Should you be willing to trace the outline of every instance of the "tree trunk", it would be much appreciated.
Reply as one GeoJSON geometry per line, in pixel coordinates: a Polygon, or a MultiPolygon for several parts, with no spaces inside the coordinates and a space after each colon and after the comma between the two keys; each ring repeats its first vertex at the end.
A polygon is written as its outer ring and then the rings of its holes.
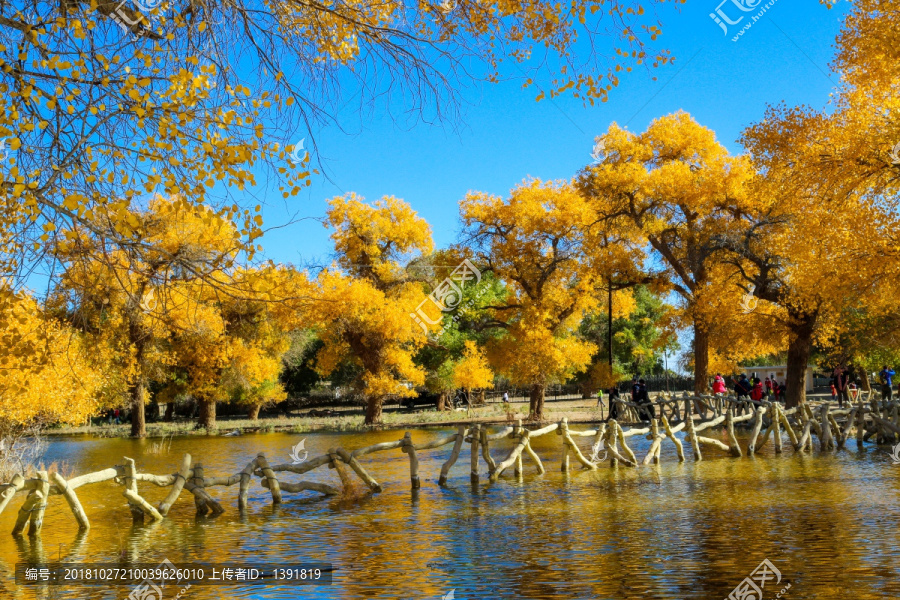
{"type": "Polygon", "coordinates": [[[442,391],[439,396],[437,402],[437,410],[442,411],[447,410],[447,405],[449,398],[449,391],[442,391]]]}
{"type": "Polygon", "coordinates": [[[533,384],[530,393],[530,411],[529,420],[540,421],[544,419],[543,408],[544,410],[545,388],[545,384],[533,384]]]}
{"type": "Polygon", "coordinates": [[[198,425],[209,430],[216,428],[216,402],[213,400],[199,399],[199,418],[198,425]]]}
{"type": "Polygon", "coordinates": [[[694,325],[694,338],[693,342],[694,362],[694,390],[696,394],[705,394],[709,392],[708,382],[709,376],[708,372],[709,364],[709,334],[705,324],[699,321],[695,320],[694,325]]]}
{"type": "Polygon", "coordinates": [[[248,414],[248,418],[254,421],[258,420],[260,410],[262,405],[260,404],[255,404],[249,407],[248,414]]]}
{"type": "Polygon", "coordinates": [[[131,387],[130,393],[131,397],[131,436],[137,438],[142,438],[146,436],[145,403],[147,391],[146,382],[140,377],[131,387]]]}
{"type": "Polygon", "coordinates": [[[166,408],[164,416],[164,422],[172,422],[174,418],[174,414],[175,404],[174,400],[172,400],[166,404],[166,408]]]}
{"type": "Polygon", "coordinates": [[[368,401],[366,411],[364,424],[369,425],[378,424],[382,422],[382,417],[383,397],[379,396],[371,396],[368,401]]]}
{"type": "Polygon", "coordinates": [[[817,319],[817,314],[797,314],[791,313],[791,337],[788,348],[787,369],[785,380],[786,391],[785,398],[785,408],[791,408],[806,402],[806,375],[811,349],[813,333],[817,319]]]}
{"type": "Polygon", "coordinates": [[[850,375],[854,377],[859,379],[860,383],[859,387],[862,391],[869,392],[872,390],[871,385],[869,381],[869,376],[867,370],[862,366],[857,366],[856,368],[852,368],[850,375]]]}
{"type": "Polygon", "coordinates": [[[580,384],[581,396],[582,399],[591,399],[593,396],[593,386],[591,380],[587,380],[580,384]]]}

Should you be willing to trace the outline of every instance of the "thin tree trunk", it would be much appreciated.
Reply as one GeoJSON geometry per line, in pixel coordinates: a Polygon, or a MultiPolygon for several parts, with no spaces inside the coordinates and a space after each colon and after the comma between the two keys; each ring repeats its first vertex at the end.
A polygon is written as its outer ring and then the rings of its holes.
{"type": "Polygon", "coordinates": [[[868,373],[863,366],[857,366],[851,370],[850,375],[854,377],[859,379],[860,383],[860,390],[866,392],[870,392],[872,388],[869,379],[868,373]]]}
{"type": "Polygon", "coordinates": [[[817,314],[791,314],[791,337],[788,348],[787,369],[785,380],[786,391],[785,398],[785,408],[791,408],[806,402],[806,375],[811,349],[813,333],[817,319],[817,314]]]}
{"type": "Polygon", "coordinates": [[[248,412],[248,418],[253,421],[258,420],[260,410],[262,405],[260,404],[255,404],[250,406],[248,412]]]}
{"type": "Polygon", "coordinates": [[[145,352],[147,340],[147,336],[140,324],[140,319],[133,311],[129,313],[128,327],[129,339],[135,350],[136,377],[130,388],[131,404],[131,437],[142,438],[146,436],[145,404],[147,400],[147,386],[145,358],[145,352]]]}
{"type": "Polygon", "coordinates": [[[137,380],[131,387],[131,436],[137,438],[142,438],[146,436],[145,404],[147,392],[146,382],[139,376],[137,380]]]}
{"type": "Polygon", "coordinates": [[[199,416],[198,425],[207,429],[214,429],[216,426],[216,404],[215,400],[199,399],[199,416]]]}
{"type": "Polygon", "coordinates": [[[382,422],[382,417],[383,397],[379,396],[373,396],[369,398],[367,405],[364,423],[367,425],[378,424],[382,422]]]}
{"type": "Polygon", "coordinates": [[[530,393],[530,412],[529,419],[539,421],[544,419],[543,408],[544,410],[545,388],[545,384],[533,384],[530,393]]]}
{"type": "Polygon", "coordinates": [[[708,381],[709,349],[709,334],[705,324],[699,321],[695,320],[694,325],[694,339],[693,343],[694,359],[694,391],[698,394],[705,394],[709,392],[708,381]]]}

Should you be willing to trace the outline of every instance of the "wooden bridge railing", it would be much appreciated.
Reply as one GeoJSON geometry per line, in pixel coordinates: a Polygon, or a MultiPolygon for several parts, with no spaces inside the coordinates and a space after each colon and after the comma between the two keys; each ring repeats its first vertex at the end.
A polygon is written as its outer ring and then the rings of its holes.
{"type": "MultiPolygon", "coordinates": [[[[733,431],[737,423],[748,422],[751,432],[746,454],[753,455],[773,437],[776,454],[783,453],[783,427],[795,451],[813,450],[812,435],[817,437],[821,451],[841,449],[855,428],[858,447],[874,436],[879,444],[900,441],[900,402],[858,401],[857,405],[834,411],[828,402],[807,404],[784,410],[779,403],[753,401],[724,396],[684,396],[680,398],[662,397],[653,402],[660,410],[659,419],[651,419],[648,427],[624,429],[614,418],[582,432],[570,429],[567,419],[535,429],[525,429],[521,421],[492,433],[480,424],[458,426],[457,433],[417,445],[408,431],[400,440],[371,445],[351,452],[339,447],[298,464],[270,464],[261,452],[240,471],[227,477],[207,476],[202,464],[186,453],[177,471],[169,476],[139,473],[133,459],[125,456],[123,464],[68,479],[42,470],[32,477],[16,474],[9,483],[0,484],[0,514],[18,492],[28,492],[16,518],[13,534],[19,536],[28,525],[28,536],[40,535],[47,501],[56,494],[64,497],[82,531],[91,525],[75,491],[82,486],[113,480],[121,486],[135,523],[164,520],[183,490],[193,495],[197,515],[219,515],[225,510],[208,492],[213,487],[238,485],[237,509],[246,510],[251,478],[258,477],[261,486],[270,490],[273,504],[282,503],[283,493],[316,492],[327,496],[338,495],[342,490],[329,484],[307,481],[292,482],[279,479],[279,473],[303,474],[324,466],[338,470],[344,489],[351,483],[346,466],[373,492],[381,492],[381,486],[358,461],[369,453],[399,449],[409,457],[411,489],[421,488],[418,453],[452,444],[450,455],[441,468],[437,484],[445,486],[450,469],[459,458],[464,444],[470,444],[471,481],[479,482],[479,453],[488,467],[489,480],[494,483],[511,467],[516,475],[523,474],[523,455],[531,460],[540,474],[546,472],[542,461],[531,445],[534,439],[553,433],[560,437],[563,446],[561,471],[569,471],[571,456],[585,469],[595,470],[604,462],[596,458],[601,450],[611,466],[639,467],[659,462],[662,443],[670,439],[679,461],[685,461],[684,444],[675,434],[684,431],[684,443],[689,444],[695,461],[702,460],[701,446],[711,447],[741,458],[743,451],[733,431]],[[139,494],[138,482],[171,488],[165,498],[154,507],[139,494]],[[626,442],[628,437],[645,434],[652,444],[641,462],[626,442]],[[506,438],[516,442],[499,463],[491,456],[491,442],[506,438]],[[698,434],[715,427],[724,427],[727,443],[698,434]],[[574,439],[581,437],[592,438],[592,456],[586,457],[574,439]],[[695,422],[695,411],[713,415],[695,422]]],[[[620,418],[643,407],[620,400],[620,418]]]]}

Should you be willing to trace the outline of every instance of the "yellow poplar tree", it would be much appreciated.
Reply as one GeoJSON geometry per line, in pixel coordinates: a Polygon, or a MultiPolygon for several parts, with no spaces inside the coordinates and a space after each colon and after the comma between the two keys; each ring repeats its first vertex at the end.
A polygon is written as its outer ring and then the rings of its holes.
{"type": "Polygon", "coordinates": [[[404,201],[386,196],[371,206],[352,193],[329,200],[328,223],[334,230],[332,237],[338,257],[336,270],[324,270],[318,278],[318,301],[309,307],[324,345],[317,357],[317,370],[325,377],[346,361],[358,367],[361,372],[355,383],[357,391],[367,399],[365,424],[380,423],[384,400],[389,396],[408,397],[416,395],[414,387],[424,383],[425,371],[413,362],[414,353],[426,342],[426,336],[409,315],[426,298],[421,285],[407,277],[403,267],[412,257],[432,252],[431,229],[404,201]]]}
{"type": "Polygon", "coordinates": [[[535,179],[527,181],[512,190],[508,199],[483,193],[470,192],[462,201],[460,209],[467,241],[476,253],[476,261],[506,283],[509,293],[505,301],[490,307],[505,335],[488,343],[488,354],[492,367],[516,384],[530,386],[530,419],[543,420],[544,395],[547,384],[565,381],[587,366],[597,346],[578,338],[574,332],[584,314],[596,305],[596,292],[610,272],[610,265],[601,260],[596,240],[590,232],[594,216],[589,203],[567,182],[543,182],[535,179]]]}
{"type": "Polygon", "coordinates": [[[707,392],[711,317],[699,308],[709,305],[707,296],[715,293],[711,272],[719,260],[712,238],[728,229],[747,204],[745,186],[753,172],[746,157],[732,157],[716,139],[714,132],[701,126],[686,113],[679,112],[655,119],[644,133],[635,134],[613,124],[601,138],[604,154],[601,161],[584,169],[579,177],[578,187],[595,209],[600,219],[627,222],[641,234],[664,266],[673,290],[680,296],[693,327],[693,355],[696,392],[707,392]]]}
{"type": "Polygon", "coordinates": [[[471,391],[480,389],[493,387],[493,374],[483,350],[479,348],[474,341],[469,340],[464,343],[463,357],[454,365],[452,378],[455,387],[464,389],[468,400],[471,405],[471,391]]]}
{"type": "MultiPolygon", "coordinates": [[[[57,289],[57,304],[65,307],[73,324],[98,341],[98,346],[109,350],[110,368],[119,369],[132,412],[132,436],[141,437],[146,434],[144,406],[149,401],[148,388],[151,379],[160,378],[172,360],[168,340],[173,331],[206,333],[221,326],[202,304],[216,286],[228,285],[223,272],[234,260],[240,241],[235,227],[212,211],[196,207],[178,197],[167,198],[155,197],[145,210],[129,209],[127,219],[134,224],[135,250],[109,243],[109,236],[96,236],[82,229],[63,231],[55,255],[66,265],[57,289]]],[[[104,228],[109,220],[97,216],[95,228],[104,228]]],[[[212,362],[219,352],[213,352],[203,359],[212,362]]]]}

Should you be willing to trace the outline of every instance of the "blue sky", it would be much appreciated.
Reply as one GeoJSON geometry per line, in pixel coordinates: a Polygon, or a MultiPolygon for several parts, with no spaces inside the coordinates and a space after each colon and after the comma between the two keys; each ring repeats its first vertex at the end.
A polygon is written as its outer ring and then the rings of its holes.
{"type": "MultiPolygon", "coordinates": [[[[657,12],[664,30],[659,42],[678,58],[672,65],[648,71],[638,69],[626,74],[607,102],[588,107],[569,97],[534,102],[534,88],[524,90],[516,80],[467,89],[461,121],[440,125],[399,123],[375,111],[371,116],[345,115],[350,134],[333,127],[295,133],[297,140],[313,134],[331,180],[320,177],[287,204],[276,195],[270,197],[264,212],[267,227],[284,223],[292,213],[300,217],[323,217],[327,198],[353,190],[371,200],[392,194],[407,201],[431,224],[437,247],[453,244],[459,231],[458,202],[470,189],[502,195],[528,175],[546,179],[568,178],[588,162],[594,137],[615,121],[642,132],[653,118],[682,109],[692,114],[700,123],[715,130],[720,141],[732,152],[741,152],[737,140],[743,128],[761,118],[768,104],[824,106],[838,79],[828,68],[846,3],[829,10],[815,0],[778,0],[734,43],[731,38],[749,18],[730,28],[727,37],[709,16],[721,0],[693,0],[677,10],[670,5],[657,12]]],[[[307,220],[267,233],[262,240],[266,256],[280,263],[328,262],[331,249],[328,231],[318,222],[307,220]]],[[[721,9],[733,20],[742,13],[729,1],[721,9]]]]}

